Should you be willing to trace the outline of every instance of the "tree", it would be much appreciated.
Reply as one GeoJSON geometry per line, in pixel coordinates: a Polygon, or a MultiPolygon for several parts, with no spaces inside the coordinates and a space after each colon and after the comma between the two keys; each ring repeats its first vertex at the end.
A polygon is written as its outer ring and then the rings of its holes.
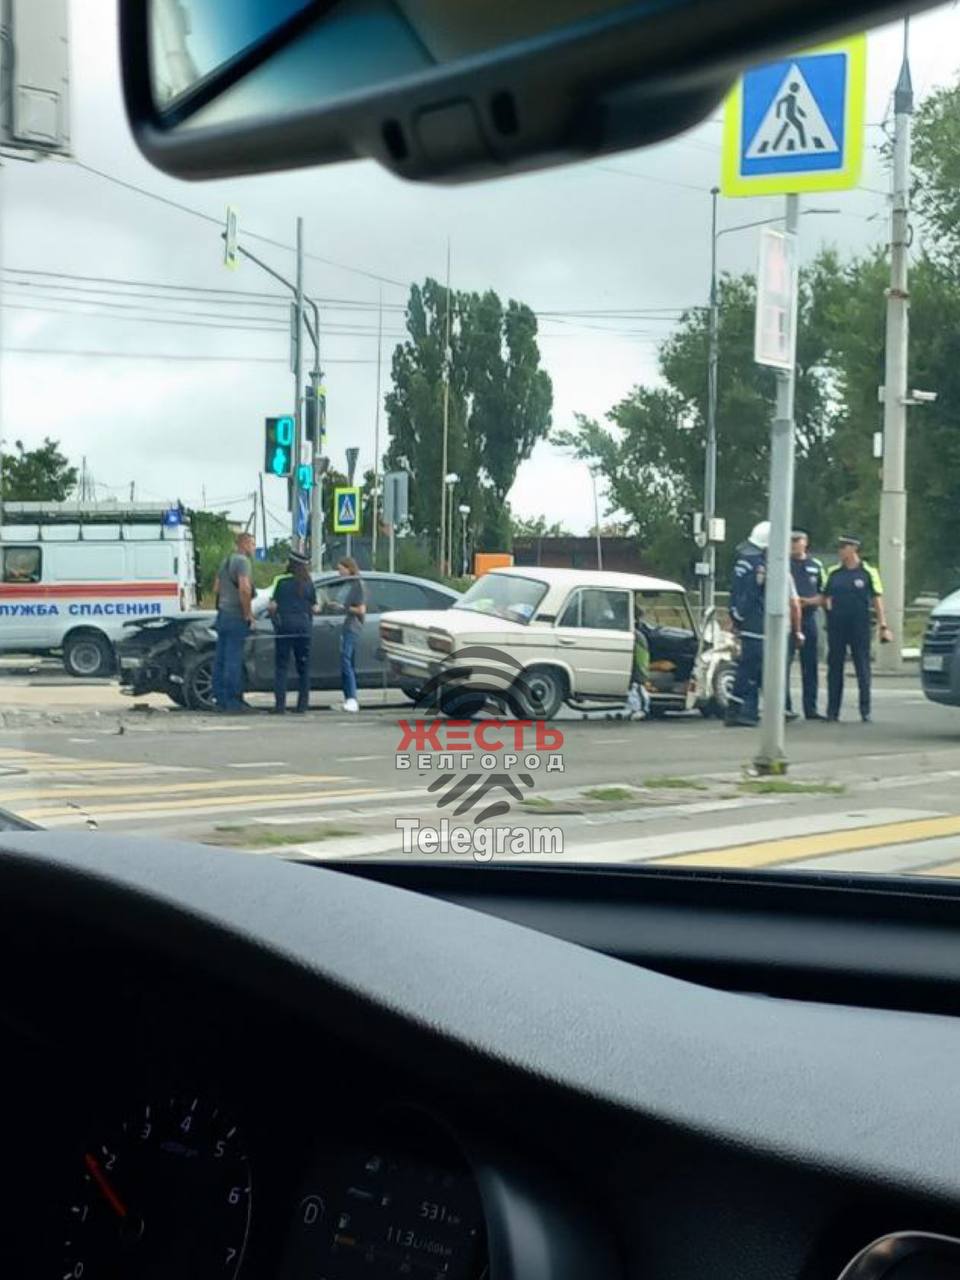
{"type": "Polygon", "coordinates": [[[46,436],[41,446],[31,450],[26,449],[21,439],[14,442],[16,453],[2,456],[2,498],[7,501],[38,501],[53,502],[66,500],[76,486],[78,475],[77,468],[70,465],[66,456],[60,450],[58,442],[46,436]]]}
{"type": "Polygon", "coordinates": [[[224,559],[234,548],[235,539],[225,515],[201,510],[195,510],[188,513],[197,556],[198,578],[198,596],[207,596],[212,590],[214,579],[224,559]]]}
{"type": "Polygon", "coordinates": [[[944,264],[952,264],[955,271],[960,253],[960,83],[936,89],[923,100],[916,113],[913,141],[914,204],[929,232],[928,252],[944,264]]]}
{"type": "Polygon", "coordinates": [[[548,524],[545,516],[541,514],[533,518],[525,518],[511,515],[511,530],[513,538],[555,538],[572,536],[570,531],[559,522],[548,524]]]}
{"type": "Polygon", "coordinates": [[[393,385],[385,400],[390,438],[384,465],[390,469],[406,468],[411,473],[411,523],[417,532],[439,537],[443,459],[443,427],[445,407],[447,418],[447,471],[459,477],[454,501],[470,504],[478,548],[509,546],[510,529],[507,498],[518,468],[549,430],[553,387],[540,364],[536,317],[528,306],[511,300],[505,308],[496,293],[450,293],[450,342],[446,344],[447,290],[429,278],[422,287],[413,285],[407,307],[408,339],[395,348],[392,365],[393,385]]]}
{"type": "MultiPolygon", "coordinates": [[[[579,415],[572,429],[556,433],[554,441],[598,468],[607,482],[608,516],[623,510],[650,566],[675,575],[686,573],[693,554],[691,514],[702,507],[707,389],[708,314],[700,308],[686,312],[675,333],[660,346],[659,369],[664,386],[635,388],[605,415],[613,430],[579,415]]],[[[769,431],[775,403],[775,375],[753,361],[755,282],[751,276],[725,277],[720,284],[717,430],[718,436],[718,512],[727,516],[727,554],[765,514],[769,480],[769,431]]],[[[826,301],[841,292],[833,280],[840,268],[834,254],[824,254],[802,275],[796,400],[797,444],[796,519],[826,537],[832,530],[831,510],[848,486],[848,478],[831,470],[830,446],[835,409],[829,356],[835,331],[827,322],[826,301]]]]}

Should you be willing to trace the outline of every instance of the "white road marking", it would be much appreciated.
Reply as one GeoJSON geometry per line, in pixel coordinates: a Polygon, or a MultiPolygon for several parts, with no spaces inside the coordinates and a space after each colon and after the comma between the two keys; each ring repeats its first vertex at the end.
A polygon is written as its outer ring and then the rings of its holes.
{"type": "Polygon", "coordinates": [[[227,767],[240,770],[249,769],[258,769],[276,767],[286,767],[288,762],[281,760],[267,760],[265,761],[243,762],[228,763],[227,767]]]}
{"type": "MultiPolygon", "coordinates": [[[[895,822],[939,816],[939,811],[886,808],[827,814],[813,814],[734,825],[727,828],[708,827],[691,831],[673,832],[601,842],[578,840],[572,849],[570,840],[565,841],[564,855],[574,860],[580,857],[590,861],[656,861],[657,858],[709,849],[731,848],[776,839],[835,831],[863,829],[895,822]]],[[[804,860],[804,867],[809,866],[813,860],[804,860]]]]}
{"type": "Polygon", "coordinates": [[[341,757],[339,762],[346,763],[363,762],[387,759],[390,758],[386,755],[377,754],[373,755],[364,755],[348,757],[341,757]]]}

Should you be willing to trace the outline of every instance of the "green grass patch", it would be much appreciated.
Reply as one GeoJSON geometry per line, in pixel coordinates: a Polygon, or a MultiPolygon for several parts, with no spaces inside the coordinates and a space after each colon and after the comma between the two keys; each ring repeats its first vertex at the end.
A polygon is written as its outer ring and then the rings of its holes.
{"type": "Polygon", "coordinates": [[[302,828],[271,828],[256,824],[227,824],[215,826],[213,835],[203,842],[209,845],[252,849],[261,848],[276,848],[360,835],[358,830],[330,823],[302,828]]]}
{"type": "Polygon", "coordinates": [[[740,793],[765,795],[769,794],[808,794],[841,795],[846,792],[846,787],[842,784],[819,782],[794,782],[779,778],[767,778],[769,779],[745,780],[739,783],[740,793]]]}
{"type": "Polygon", "coordinates": [[[708,785],[695,779],[670,776],[658,776],[644,779],[643,786],[649,789],[661,789],[694,790],[701,791],[708,790],[708,785]]]}
{"type": "Polygon", "coordinates": [[[585,790],[581,793],[585,798],[596,801],[611,802],[621,802],[636,798],[635,792],[629,788],[614,786],[596,787],[585,790]]]}

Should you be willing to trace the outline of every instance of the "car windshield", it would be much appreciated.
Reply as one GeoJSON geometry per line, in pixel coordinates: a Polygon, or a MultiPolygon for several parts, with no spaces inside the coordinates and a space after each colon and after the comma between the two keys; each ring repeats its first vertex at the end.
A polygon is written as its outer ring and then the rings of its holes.
{"type": "MultiPolygon", "coordinates": [[[[123,110],[116,0],[4,5],[0,315],[0,811],[53,831],[179,838],[276,858],[642,867],[831,875],[960,876],[960,7],[947,4],[826,47],[782,49],[686,131],[647,148],[487,181],[402,182],[371,159],[190,183],[167,176],[138,150],[123,110]]],[[[157,90],[173,116],[276,15],[268,5],[153,3],[157,90]]],[[[494,154],[513,155],[510,96],[499,87],[476,127],[503,129],[494,154]]],[[[386,122],[383,147],[406,145],[400,111],[386,122]]],[[[272,6],[299,29],[300,0],[272,6]]]]}
{"type": "Polygon", "coordinates": [[[489,573],[473,583],[454,607],[458,609],[494,615],[513,622],[528,624],[547,590],[545,583],[516,575],[489,573]]]}

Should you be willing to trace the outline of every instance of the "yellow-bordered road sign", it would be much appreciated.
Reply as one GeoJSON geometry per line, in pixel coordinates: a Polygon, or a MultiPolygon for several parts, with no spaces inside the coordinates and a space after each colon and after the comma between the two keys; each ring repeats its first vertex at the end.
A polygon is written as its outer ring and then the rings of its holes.
{"type": "Polygon", "coordinates": [[[866,66],[866,36],[860,35],[747,70],[727,100],[725,111],[721,190],[725,196],[763,196],[847,189],[859,184],[863,160],[866,66]]]}
{"type": "Polygon", "coordinates": [[[334,498],[334,532],[355,534],[361,532],[361,490],[360,486],[335,487],[334,498]]]}

